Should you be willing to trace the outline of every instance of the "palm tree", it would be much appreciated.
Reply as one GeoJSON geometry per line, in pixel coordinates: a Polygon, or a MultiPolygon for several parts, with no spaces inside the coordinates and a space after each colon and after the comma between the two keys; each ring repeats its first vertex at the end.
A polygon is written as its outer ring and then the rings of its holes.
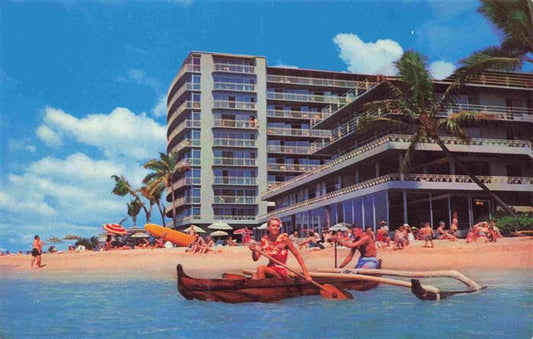
{"type": "Polygon", "coordinates": [[[138,193],[138,190],[134,189],[124,176],[111,175],[111,176],[115,181],[115,186],[112,191],[113,194],[120,196],[125,196],[129,194],[137,200],[140,206],[145,212],[147,222],[150,222],[151,218],[151,210],[148,210],[145,205],[142,201],[138,193]]]}
{"type": "Polygon", "coordinates": [[[141,194],[150,202],[150,213],[152,213],[153,206],[156,205],[161,215],[161,219],[164,227],[166,227],[166,225],[164,213],[164,205],[162,204],[161,197],[162,193],[165,189],[165,188],[162,184],[154,189],[151,190],[147,188],[149,187],[143,186],[140,190],[141,194]]]}
{"type": "Polygon", "coordinates": [[[133,224],[133,226],[136,226],[137,217],[141,209],[141,203],[136,198],[129,203],[127,205],[127,211],[128,215],[132,218],[133,224]]]}
{"type": "Polygon", "coordinates": [[[367,103],[363,108],[371,111],[376,108],[379,114],[366,114],[361,120],[357,128],[361,130],[367,130],[374,122],[381,121],[391,126],[401,128],[414,129],[414,134],[400,167],[400,172],[404,174],[409,165],[413,152],[420,141],[430,139],[435,141],[440,147],[449,160],[456,165],[470,177],[479,187],[496,201],[508,214],[515,215],[510,207],[491,191],[459,161],[455,157],[446,146],[439,135],[439,131],[444,131],[456,138],[466,141],[471,141],[463,129],[464,125],[475,121],[491,119],[490,115],[477,112],[462,111],[443,117],[442,113],[446,108],[455,107],[455,98],[460,88],[459,84],[453,83],[448,87],[441,98],[437,99],[432,79],[426,65],[426,58],[412,50],[405,52],[399,60],[395,62],[398,72],[397,79],[386,82],[391,92],[387,99],[367,103]]]}
{"type": "Polygon", "coordinates": [[[501,42],[500,46],[491,46],[475,53],[469,57],[461,61],[463,67],[460,69],[468,73],[480,73],[485,70],[491,69],[505,71],[515,71],[521,68],[524,62],[532,63],[533,59],[527,54],[533,52],[533,2],[529,0],[481,0],[481,5],[478,11],[490,21],[499,30],[501,37],[501,42]]]}
{"type": "Polygon", "coordinates": [[[152,159],[144,164],[144,168],[153,171],[144,178],[143,183],[147,185],[147,189],[151,192],[158,192],[162,193],[163,189],[169,190],[172,198],[172,208],[173,224],[175,228],[177,223],[175,201],[176,199],[174,191],[171,187],[174,181],[176,174],[184,170],[188,170],[188,166],[180,167],[177,166],[177,162],[174,156],[163,153],[160,153],[160,159],[152,159]]]}

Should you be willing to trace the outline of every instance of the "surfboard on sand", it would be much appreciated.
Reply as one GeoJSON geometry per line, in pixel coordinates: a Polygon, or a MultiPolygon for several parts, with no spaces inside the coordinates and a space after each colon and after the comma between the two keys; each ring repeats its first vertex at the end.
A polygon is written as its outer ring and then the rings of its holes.
{"type": "Polygon", "coordinates": [[[145,224],[144,229],[152,235],[156,237],[164,237],[164,240],[169,241],[177,246],[188,246],[194,242],[194,237],[188,234],[170,229],[165,227],[154,224],[145,224]]]}

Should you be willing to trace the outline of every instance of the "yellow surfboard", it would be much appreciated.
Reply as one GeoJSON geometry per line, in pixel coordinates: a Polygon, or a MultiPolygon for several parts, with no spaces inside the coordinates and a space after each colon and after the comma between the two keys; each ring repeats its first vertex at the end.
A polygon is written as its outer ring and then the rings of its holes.
{"type": "Polygon", "coordinates": [[[170,229],[159,225],[153,224],[145,224],[144,229],[152,235],[156,237],[164,237],[164,240],[169,241],[177,246],[188,246],[194,242],[194,237],[188,234],[170,229]]]}

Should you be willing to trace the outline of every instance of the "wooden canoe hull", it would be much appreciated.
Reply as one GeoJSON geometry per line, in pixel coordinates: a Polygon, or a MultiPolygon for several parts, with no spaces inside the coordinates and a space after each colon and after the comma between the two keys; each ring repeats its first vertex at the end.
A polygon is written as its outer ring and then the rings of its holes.
{"type": "MultiPolygon", "coordinates": [[[[191,277],[185,274],[182,266],[177,264],[177,284],[178,290],[182,296],[189,300],[195,299],[199,300],[232,303],[257,302],[271,302],[289,298],[320,294],[320,289],[314,285],[301,278],[275,279],[274,278],[257,280],[248,279],[201,279],[191,277]]],[[[348,278],[316,278],[315,281],[321,284],[331,284],[339,288],[360,291],[365,291],[377,287],[379,283],[364,281],[358,281],[348,278]]]]}

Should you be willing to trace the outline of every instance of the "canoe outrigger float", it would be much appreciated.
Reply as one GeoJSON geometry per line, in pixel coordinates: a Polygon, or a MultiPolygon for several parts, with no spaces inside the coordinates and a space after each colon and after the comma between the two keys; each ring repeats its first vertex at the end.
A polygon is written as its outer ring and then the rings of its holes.
{"type": "MultiPolygon", "coordinates": [[[[318,284],[330,284],[341,289],[360,291],[366,291],[374,288],[381,284],[387,284],[409,288],[416,297],[422,300],[441,300],[453,295],[475,293],[486,288],[479,285],[474,281],[457,271],[403,271],[376,269],[320,269],[319,272],[308,272],[318,284]],[[417,278],[431,278],[434,277],[448,277],[456,279],[468,286],[468,290],[460,291],[442,291],[434,286],[421,284],[417,278]],[[413,278],[409,281],[386,278],[382,276],[396,276],[413,278]]],[[[237,274],[223,274],[223,278],[214,279],[194,278],[187,275],[181,265],[177,265],[177,283],[179,292],[188,300],[196,299],[206,301],[217,301],[229,303],[258,302],[270,302],[295,297],[320,294],[321,289],[304,279],[296,277],[290,277],[286,279],[277,279],[273,278],[256,280],[237,274]]],[[[244,270],[245,275],[253,272],[244,270]]]]}
{"type": "MultiPolygon", "coordinates": [[[[256,302],[271,302],[289,298],[311,295],[319,295],[321,291],[317,286],[304,279],[297,277],[290,277],[286,279],[279,279],[273,278],[254,280],[244,276],[233,274],[223,274],[225,278],[209,279],[194,278],[187,275],[184,271],[182,265],[177,264],[177,279],[178,291],[188,300],[196,299],[206,301],[213,301],[231,303],[256,302]]],[[[311,274],[313,280],[320,284],[331,284],[338,288],[359,291],[366,291],[378,286],[379,282],[356,280],[348,275],[337,277],[316,277],[311,274]]]]}

